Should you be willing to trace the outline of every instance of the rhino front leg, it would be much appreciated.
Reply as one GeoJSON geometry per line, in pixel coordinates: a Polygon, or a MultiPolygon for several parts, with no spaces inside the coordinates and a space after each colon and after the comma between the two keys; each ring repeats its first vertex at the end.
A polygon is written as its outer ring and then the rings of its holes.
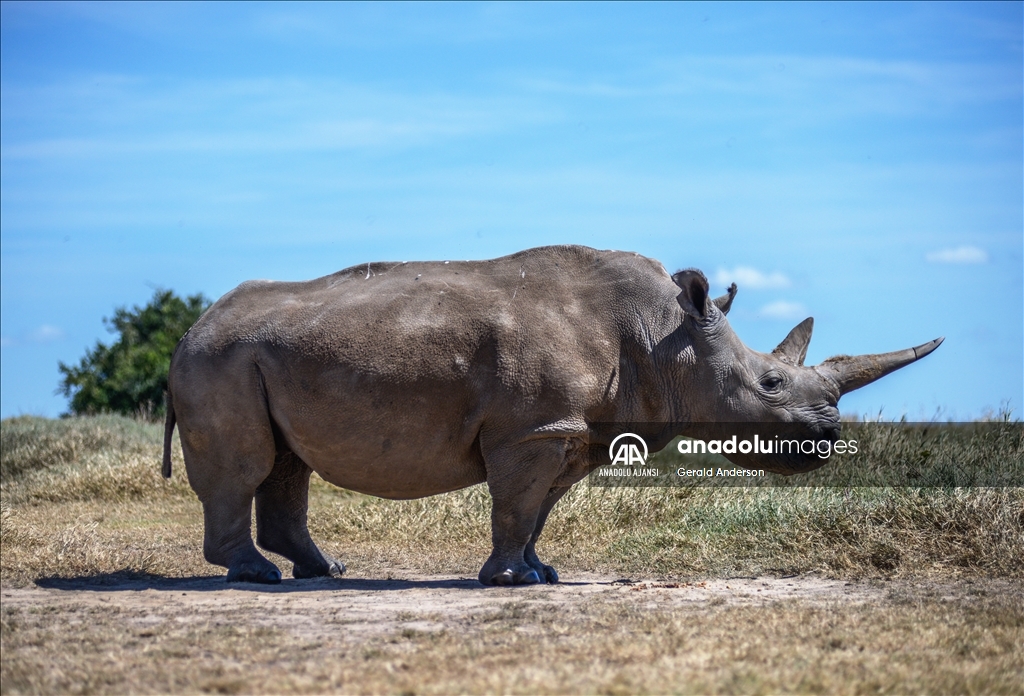
{"type": "Polygon", "coordinates": [[[325,577],[338,577],[346,571],[344,564],[322,553],[310,537],[307,524],[309,482],[312,471],[297,455],[288,450],[277,453],[273,470],[255,492],[257,535],[257,543],[263,548],[286,557],[293,562],[293,577],[298,578],[325,577]]]}
{"type": "Polygon", "coordinates": [[[546,522],[548,516],[554,506],[569,490],[569,486],[551,488],[542,504],[533,533],[524,551],[524,557],[527,563],[537,571],[542,581],[551,584],[558,583],[559,579],[557,571],[551,566],[543,563],[536,554],[535,546],[546,522]]]}
{"type": "MultiPolygon", "coordinates": [[[[539,533],[538,522],[543,527],[542,510],[544,519],[561,494],[549,496],[553,482],[559,471],[564,454],[564,444],[558,440],[533,440],[485,453],[489,489],[492,497],[492,534],[493,552],[479,573],[479,581],[486,585],[506,585],[537,584],[548,580],[547,566],[542,565],[533,551],[532,543],[539,533]]],[[[550,576],[557,578],[557,573],[550,568],[550,576]]]]}

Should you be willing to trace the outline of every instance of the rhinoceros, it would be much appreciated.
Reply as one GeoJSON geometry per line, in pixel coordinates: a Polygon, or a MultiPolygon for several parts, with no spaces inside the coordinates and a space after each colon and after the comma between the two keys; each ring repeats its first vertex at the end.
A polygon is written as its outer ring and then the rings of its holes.
{"type": "MultiPolygon", "coordinates": [[[[836,439],[839,431],[838,398],[932,352],[942,339],[901,351],[875,355],[833,357],[814,367],[803,367],[813,320],[802,321],[770,355],[751,350],[740,341],[725,318],[737,289],[711,300],[706,276],[694,268],[670,275],[659,262],[635,253],[596,250],[580,246],[550,246],[485,261],[367,263],[307,282],[247,281],[218,300],[181,339],[173,355],[168,380],[163,476],[171,476],[171,437],[177,424],[189,482],[204,506],[204,558],[228,569],[227,581],[280,583],[281,573],[254,545],[249,524],[254,499],[258,546],[292,560],[294,578],[341,575],[345,565],[319,551],[306,529],[310,472],[340,487],[390,499],[413,499],[486,483],[492,500],[492,552],[479,573],[481,584],[512,585],[559,581],[556,570],[539,559],[535,547],[552,507],[570,488],[608,460],[611,434],[596,423],[649,423],[653,432],[638,432],[657,450],[677,435],[700,434],[702,424],[729,422],[785,422],[813,438],[836,439]]],[[[737,463],[789,474],[817,467],[822,460],[733,455],[737,463]]]]}

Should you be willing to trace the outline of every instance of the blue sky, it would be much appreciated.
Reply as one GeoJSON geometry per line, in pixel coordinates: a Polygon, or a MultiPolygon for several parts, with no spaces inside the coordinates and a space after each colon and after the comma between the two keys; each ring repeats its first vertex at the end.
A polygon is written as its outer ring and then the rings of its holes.
{"type": "Polygon", "coordinates": [[[28,4],[3,2],[0,29],[0,416],[62,413],[57,362],[76,362],[96,340],[110,341],[101,320],[117,306],[145,303],[157,287],[218,297],[247,278],[307,279],[369,260],[486,259],[543,244],[571,243],[641,252],[675,269],[701,267],[718,293],[734,278],[740,289],[730,320],[749,347],[768,352],[805,315],[817,320],[808,363],[839,353],[883,352],[948,337],[933,356],[842,399],[845,414],[971,419],[1008,402],[1019,417],[1024,399],[1024,119],[1021,3],[853,4],[28,4]]]}

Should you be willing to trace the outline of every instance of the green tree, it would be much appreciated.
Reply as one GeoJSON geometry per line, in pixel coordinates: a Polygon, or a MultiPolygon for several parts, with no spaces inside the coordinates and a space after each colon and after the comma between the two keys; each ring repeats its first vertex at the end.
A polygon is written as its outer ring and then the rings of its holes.
{"type": "Polygon", "coordinates": [[[94,349],[88,350],[77,367],[59,362],[59,369],[63,376],[58,392],[70,399],[69,411],[77,415],[110,412],[156,418],[165,412],[164,399],[171,356],[179,340],[211,304],[201,293],[182,300],[171,291],[158,289],[146,307],[116,308],[113,318],[103,318],[110,333],[120,334],[118,340],[109,346],[98,341],[94,349]]]}

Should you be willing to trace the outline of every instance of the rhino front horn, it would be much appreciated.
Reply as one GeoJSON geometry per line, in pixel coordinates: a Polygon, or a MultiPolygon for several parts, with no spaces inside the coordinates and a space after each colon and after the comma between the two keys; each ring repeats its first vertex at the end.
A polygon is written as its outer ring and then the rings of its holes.
{"type": "Polygon", "coordinates": [[[888,353],[856,356],[836,356],[828,359],[815,368],[819,373],[835,382],[842,394],[856,390],[890,373],[922,358],[934,351],[943,341],[945,337],[941,337],[916,347],[888,353]]]}

